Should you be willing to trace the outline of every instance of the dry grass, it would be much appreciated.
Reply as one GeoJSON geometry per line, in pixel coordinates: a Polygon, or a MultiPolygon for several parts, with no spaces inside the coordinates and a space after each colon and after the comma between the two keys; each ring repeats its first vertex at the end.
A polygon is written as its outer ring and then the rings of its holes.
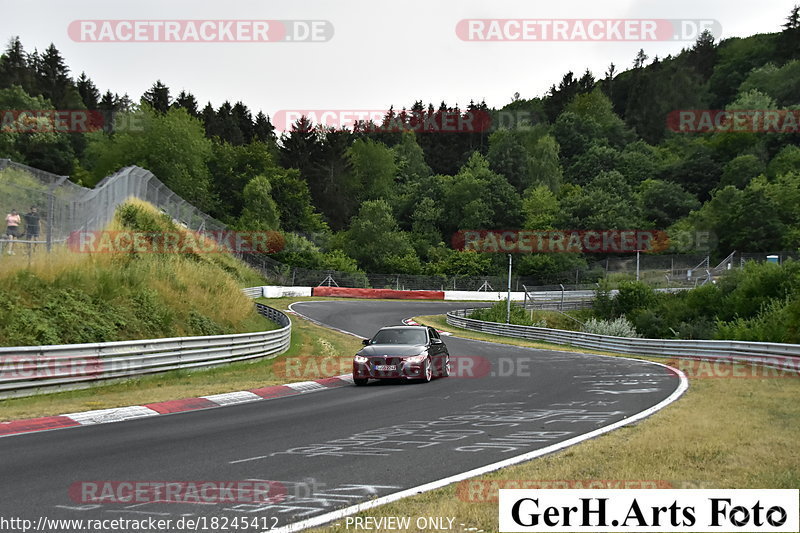
{"type": "MultiPolygon", "coordinates": [[[[0,257],[0,297],[5,303],[0,312],[0,345],[51,344],[226,333],[249,332],[268,329],[254,311],[251,301],[241,292],[240,287],[264,284],[258,273],[227,253],[156,253],[121,251],[101,253],[81,253],[61,244],[48,254],[41,248],[30,257],[20,255],[0,257]],[[64,311],[67,315],[80,316],[82,323],[95,326],[93,333],[75,333],[79,328],[66,327],[66,321],[58,321],[47,309],[58,303],[47,301],[57,297],[63,302],[65,292],[81,300],[74,310],[64,311]],[[28,327],[19,326],[23,315],[28,327]]],[[[107,227],[106,231],[172,232],[187,233],[149,204],[132,198],[117,211],[117,215],[107,227]]]]}

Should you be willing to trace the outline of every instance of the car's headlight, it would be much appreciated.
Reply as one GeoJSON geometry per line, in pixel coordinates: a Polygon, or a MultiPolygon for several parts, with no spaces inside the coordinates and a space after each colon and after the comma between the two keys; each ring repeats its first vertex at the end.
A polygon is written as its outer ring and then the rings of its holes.
{"type": "Polygon", "coordinates": [[[370,360],[366,357],[361,355],[355,355],[354,358],[354,362],[362,364],[366,363],[370,360]]]}
{"type": "Polygon", "coordinates": [[[414,364],[418,364],[424,362],[428,355],[427,352],[422,352],[421,354],[414,356],[404,358],[406,362],[414,364]]]}

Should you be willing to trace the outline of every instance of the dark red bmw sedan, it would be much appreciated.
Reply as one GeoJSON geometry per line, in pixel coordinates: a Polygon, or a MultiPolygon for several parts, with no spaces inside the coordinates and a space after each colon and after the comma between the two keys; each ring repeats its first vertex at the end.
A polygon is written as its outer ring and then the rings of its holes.
{"type": "Polygon", "coordinates": [[[363,341],[365,347],[355,355],[353,365],[353,377],[355,385],[365,385],[369,379],[406,379],[430,381],[435,377],[447,377],[450,372],[450,357],[446,346],[435,329],[424,326],[407,326],[388,326],[381,329],[371,338],[363,341]]]}

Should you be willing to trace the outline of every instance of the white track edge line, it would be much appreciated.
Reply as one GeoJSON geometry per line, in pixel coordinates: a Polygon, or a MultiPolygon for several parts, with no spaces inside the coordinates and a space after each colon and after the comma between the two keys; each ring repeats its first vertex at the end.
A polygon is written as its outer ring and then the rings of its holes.
{"type": "Polygon", "coordinates": [[[475,469],[397,492],[392,494],[295,523],[275,529],[267,530],[271,533],[289,533],[317,526],[323,525],[346,516],[399,500],[411,496],[440,488],[450,484],[543,456],[577,444],[646,418],[674,402],[684,394],[689,385],[687,377],[682,371],[657,362],[629,359],[635,361],[640,361],[664,367],[676,373],[680,380],[678,388],[669,396],[657,404],[627,418],[587,433],[550,446],[513,457],[475,469]]]}
{"type": "Polygon", "coordinates": [[[317,301],[308,301],[294,302],[287,307],[293,313],[302,318],[327,329],[329,329],[353,336],[354,336],[360,339],[364,339],[367,338],[357,334],[346,330],[329,325],[317,320],[307,316],[293,309],[293,305],[300,303],[322,303],[329,302],[329,300],[321,300],[317,301]]]}

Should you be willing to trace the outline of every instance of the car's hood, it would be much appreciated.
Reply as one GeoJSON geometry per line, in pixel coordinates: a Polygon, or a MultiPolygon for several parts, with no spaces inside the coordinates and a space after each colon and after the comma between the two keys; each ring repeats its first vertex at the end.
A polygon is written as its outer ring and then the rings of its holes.
{"type": "Polygon", "coordinates": [[[382,356],[386,355],[391,356],[409,356],[418,355],[427,348],[423,345],[408,345],[386,344],[377,344],[373,345],[367,346],[358,351],[361,356],[382,356]]]}

